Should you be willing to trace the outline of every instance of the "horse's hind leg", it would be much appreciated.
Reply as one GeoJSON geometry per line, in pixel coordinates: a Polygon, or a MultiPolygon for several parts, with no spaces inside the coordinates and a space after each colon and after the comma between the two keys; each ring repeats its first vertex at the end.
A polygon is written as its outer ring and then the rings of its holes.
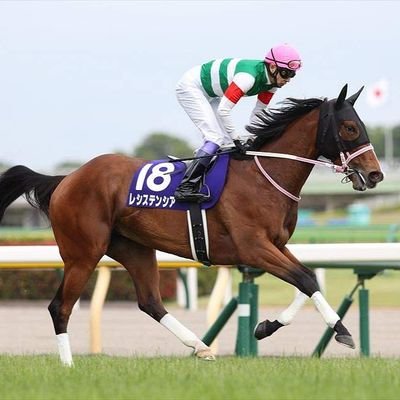
{"type": "Polygon", "coordinates": [[[68,259],[65,261],[64,276],[61,284],[54,298],[48,308],[53,321],[61,362],[68,366],[73,366],[72,355],[67,328],[72,309],[74,305],[79,298],[89,278],[96,266],[99,258],[91,259],[82,255],[82,259],[68,259]]]}
{"type": "Polygon", "coordinates": [[[61,284],[54,298],[48,308],[52,318],[57,340],[59,350],[60,358],[63,364],[71,366],[73,363],[67,328],[72,309],[74,305],[79,298],[84,288],[102,256],[104,255],[109,243],[109,228],[107,224],[98,223],[95,230],[88,224],[88,220],[80,217],[78,225],[73,217],[67,218],[69,214],[65,212],[62,219],[58,219],[56,224],[53,219],[53,228],[60,252],[62,258],[64,262],[64,276],[61,284]]]}
{"type": "Polygon", "coordinates": [[[127,239],[114,233],[107,254],[125,267],[131,276],[135,286],[137,295],[139,308],[158,322],[174,334],[185,345],[194,349],[194,354],[201,359],[210,360],[215,359],[209,347],[202,342],[197,336],[183,325],[169,313],[163,306],[159,290],[159,273],[155,254],[155,250],[143,246],[127,239]]]}

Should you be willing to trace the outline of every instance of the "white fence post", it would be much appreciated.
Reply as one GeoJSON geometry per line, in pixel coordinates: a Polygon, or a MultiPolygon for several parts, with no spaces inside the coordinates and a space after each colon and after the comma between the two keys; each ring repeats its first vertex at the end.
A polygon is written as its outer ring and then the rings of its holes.
{"type": "Polygon", "coordinates": [[[183,274],[185,275],[186,287],[182,279],[178,278],[177,283],[177,303],[180,307],[185,308],[188,304],[188,309],[192,311],[197,310],[198,306],[198,283],[197,268],[189,267],[190,268],[185,268],[183,274]],[[187,295],[185,294],[187,289],[187,295]]]}

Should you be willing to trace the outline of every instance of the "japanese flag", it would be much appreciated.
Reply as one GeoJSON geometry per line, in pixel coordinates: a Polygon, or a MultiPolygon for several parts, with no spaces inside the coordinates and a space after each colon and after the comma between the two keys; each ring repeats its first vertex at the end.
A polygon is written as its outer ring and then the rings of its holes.
{"type": "Polygon", "coordinates": [[[388,81],[384,79],[381,79],[368,87],[367,90],[367,102],[369,106],[374,107],[378,107],[382,105],[387,101],[388,93],[388,81]]]}

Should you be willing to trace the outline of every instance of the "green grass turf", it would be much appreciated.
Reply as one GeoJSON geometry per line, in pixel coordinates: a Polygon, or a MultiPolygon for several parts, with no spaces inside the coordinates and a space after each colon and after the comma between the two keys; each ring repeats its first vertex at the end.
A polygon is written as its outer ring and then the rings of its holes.
{"type": "Polygon", "coordinates": [[[130,358],[99,356],[75,356],[75,367],[71,368],[61,367],[56,356],[1,356],[0,358],[1,381],[0,388],[0,399],[5,400],[88,399],[92,400],[103,399],[205,399],[247,399],[308,399],[384,400],[398,399],[400,387],[400,360],[373,358],[354,359],[270,358],[220,358],[215,362],[206,362],[191,358],[130,358]]]}

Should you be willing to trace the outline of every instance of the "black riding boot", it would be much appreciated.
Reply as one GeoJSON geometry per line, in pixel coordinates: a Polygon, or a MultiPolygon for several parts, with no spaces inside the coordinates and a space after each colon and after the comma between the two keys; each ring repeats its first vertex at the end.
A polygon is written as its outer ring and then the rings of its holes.
{"type": "MultiPolygon", "coordinates": [[[[201,158],[193,160],[187,168],[185,175],[180,184],[177,188],[174,194],[175,198],[177,202],[201,202],[205,201],[209,199],[209,194],[205,194],[199,192],[202,186],[203,175],[207,167],[210,163],[213,156],[214,155],[210,155],[210,157],[201,158]]],[[[205,156],[209,154],[201,150],[199,150],[195,156],[205,156]]]]}

